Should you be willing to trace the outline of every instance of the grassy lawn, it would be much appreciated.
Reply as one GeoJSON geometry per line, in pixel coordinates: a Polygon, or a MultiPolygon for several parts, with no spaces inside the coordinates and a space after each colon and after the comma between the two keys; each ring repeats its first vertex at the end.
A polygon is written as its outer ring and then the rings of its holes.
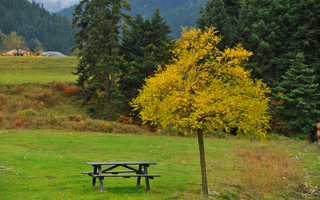
{"type": "MultiPolygon", "coordinates": [[[[1,199],[7,200],[20,199],[200,199],[201,181],[197,138],[169,137],[155,135],[111,134],[42,130],[2,130],[0,134],[0,187],[1,199]],[[135,178],[126,179],[120,178],[104,178],[104,192],[99,192],[99,183],[95,188],[91,188],[91,178],[87,175],[81,175],[82,171],[90,171],[92,167],[83,163],[89,161],[137,161],[145,160],[159,163],[149,168],[149,173],[163,175],[150,181],[151,191],[145,192],[144,179],[141,186],[137,187],[135,178]]],[[[317,199],[317,194],[310,194],[310,190],[320,186],[319,175],[320,168],[319,161],[319,154],[315,145],[306,142],[287,140],[282,140],[265,143],[245,140],[205,138],[209,189],[220,193],[220,195],[208,197],[212,199],[293,199],[297,198],[308,199],[317,199]],[[281,174],[278,169],[277,162],[281,165],[288,170],[281,174]],[[308,186],[303,187],[306,181],[308,186]]]]}
{"type": "Polygon", "coordinates": [[[0,74],[1,72],[0,81],[2,83],[14,83],[37,82],[50,82],[55,81],[74,82],[77,77],[71,74],[75,69],[77,65],[77,61],[75,57],[27,57],[5,56],[0,56],[0,74]]]}

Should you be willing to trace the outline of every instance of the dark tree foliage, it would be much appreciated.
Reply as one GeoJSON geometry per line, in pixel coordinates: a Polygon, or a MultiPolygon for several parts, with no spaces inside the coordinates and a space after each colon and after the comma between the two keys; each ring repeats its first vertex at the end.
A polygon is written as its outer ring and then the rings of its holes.
{"type": "Polygon", "coordinates": [[[130,25],[130,29],[124,34],[121,51],[121,55],[123,55],[124,61],[121,67],[120,87],[125,97],[124,102],[124,112],[130,112],[129,102],[138,95],[138,89],[140,89],[145,82],[144,79],[150,76],[152,76],[158,65],[166,65],[171,59],[172,55],[170,50],[173,48],[173,42],[169,35],[171,31],[170,28],[161,16],[159,9],[156,9],[152,15],[150,20],[144,20],[140,14],[137,14],[132,21],[130,25]]]}
{"type": "Polygon", "coordinates": [[[129,10],[130,6],[126,0],[81,0],[74,13],[73,26],[78,28],[79,31],[75,34],[76,46],[74,47],[78,52],[79,63],[75,74],[79,75],[78,81],[78,85],[83,88],[83,101],[87,106],[88,111],[97,117],[108,118],[113,118],[117,116],[117,112],[120,101],[118,96],[119,92],[117,82],[119,78],[121,58],[119,54],[120,46],[119,36],[122,24],[126,21],[128,17],[127,14],[123,13],[123,10],[129,10]]]}
{"type": "Polygon", "coordinates": [[[242,2],[239,18],[239,26],[241,41],[246,49],[252,50],[254,54],[250,63],[248,66],[253,70],[253,76],[264,79],[269,86],[273,88],[280,82],[286,70],[291,65],[287,60],[293,57],[288,57],[288,47],[289,43],[287,41],[291,34],[288,30],[289,15],[287,13],[290,7],[287,0],[276,0],[278,1],[270,0],[246,0],[242,2]]]}
{"type": "Polygon", "coordinates": [[[290,32],[292,33],[289,46],[290,52],[297,53],[302,51],[305,56],[305,60],[306,64],[310,66],[314,69],[317,76],[317,81],[320,82],[320,1],[318,0],[313,1],[307,0],[292,0],[292,5],[289,14],[289,22],[290,32]]]}
{"type": "Polygon", "coordinates": [[[218,33],[224,37],[220,45],[221,48],[234,46],[239,42],[239,37],[238,22],[240,6],[240,0],[216,0],[207,2],[205,7],[201,8],[200,12],[200,16],[197,21],[197,26],[204,31],[206,27],[214,26],[220,32],[218,33]]]}
{"type": "Polygon", "coordinates": [[[33,2],[33,4],[26,0],[1,0],[0,7],[0,28],[4,34],[8,35],[12,32],[17,32],[17,34],[23,36],[26,40],[26,44],[31,50],[35,50],[36,46],[36,43],[41,43],[44,50],[60,51],[66,54],[70,54],[70,49],[74,44],[73,35],[74,33],[71,24],[67,19],[56,14],[51,14],[38,4],[33,2]]]}
{"type": "Polygon", "coordinates": [[[283,77],[283,80],[276,89],[278,93],[274,96],[280,103],[275,109],[280,112],[278,114],[283,121],[277,122],[283,124],[290,132],[292,134],[301,138],[307,138],[312,141],[316,141],[315,132],[315,127],[316,123],[320,121],[320,94],[318,90],[319,85],[316,80],[316,75],[314,69],[304,64],[305,62],[304,56],[302,53],[298,53],[295,60],[293,64],[286,73],[283,77]]]}

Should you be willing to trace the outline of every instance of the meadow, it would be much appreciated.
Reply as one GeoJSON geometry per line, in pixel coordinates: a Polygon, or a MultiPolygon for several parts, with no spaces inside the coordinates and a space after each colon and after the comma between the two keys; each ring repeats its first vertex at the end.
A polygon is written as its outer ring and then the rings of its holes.
{"type": "Polygon", "coordinates": [[[75,82],[76,76],[71,73],[75,71],[75,67],[77,66],[77,61],[75,57],[31,57],[9,56],[0,56],[0,83],[17,83],[36,82],[40,82],[40,83],[56,81],[75,82]]]}
{"type": "Polygon", "coordinates": [[[197,138],[191,135],[183,136],[173,130],[164,130],[157,132],[150,132],[133,125],[129,125],[92,119],[85,114],[74,100],[77,90],[74,85],[76,77],[70,73],[76,68],[76,59],[72,57],[61,58],[47,57],[0,57],[0,199],[8,200],[23,199],[165,199],[291,199],[320,199],[320,155],[316,144],[275,135],[268,135],[268,142],[252,141],[231,136],[207,134],[205,140],[208,182],[210,194],[207,198],[201,197],[201,178],[197,138]],[[92,170],[90,166],[83,164],[89,161],[134,161],[147,160],[159,163],[149,168],[151,174],[161,174],[162,176],[151,181],[151,191],[146,193],[144,182],[137,188],[136,179],[108,178],[104,180],[105,192],[99,192],[99,186],[91,188],[91,177],[80,173],[92,170]]]}
{"type": "MultiPolygon", "coordinates": [[[[0,187],[2,199],[200,199],[201,182],[197,138],[178,137],[154,135],[115,134],[84,132],[45,130],[2,130],[0,134],[0,187]],[[149,172],[155,174],[161,174],[162,177],[151,180],[151,192],[145,192],[145,185],[136,186],[136,179],[110,178],[104,180],[105,192],[99,192],[98,186],[91,188],[91,177],[80,173],[84,171],[90,171],[92,167],[83,163],[89,161],[134,161],[137,160],[145,160],[157,162],[159,164],[150,167],[149,172]]],[[[208,181],[210,190],[218,192],[216,196],[209,196],[209,199],[316,199],[315,185],[319,185],[319,155],[314,146],[302,141],[280,140],[264,143],[232,138],[227,139],[209,138],[205,140],[207,158],[208,181]],[[309,175],[309,181],[304,175],[309,175]]]]}

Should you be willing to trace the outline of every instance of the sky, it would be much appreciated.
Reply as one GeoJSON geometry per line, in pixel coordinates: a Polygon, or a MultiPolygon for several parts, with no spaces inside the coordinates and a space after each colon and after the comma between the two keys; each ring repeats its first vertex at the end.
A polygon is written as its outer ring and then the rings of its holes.
{"type": "Polygon", "coordinates": [[[29,0],[27,1],[40,3],[40,6],[43,3],[45,9],[46,9],[51,12],[56,12],[61,10],[65,8],[67,8],[79,2],[79,0],[29,0]]]}

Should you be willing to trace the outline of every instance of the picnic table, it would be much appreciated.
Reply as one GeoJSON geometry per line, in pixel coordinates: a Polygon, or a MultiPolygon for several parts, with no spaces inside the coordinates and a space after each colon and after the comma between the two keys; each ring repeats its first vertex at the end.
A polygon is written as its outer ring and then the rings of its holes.
{"type": "Polygon", "coordinates": [[[87,174],[92,177],[92,186],[94,186],[97,178],[99,179],[100,191],[103,191],[103,181],[105,177],[122,177],[124,178],[137,177],[137,185],[140,185],[141,179],[141,177],[145,177],[146,186],[146,190],[149,191],[150,189],[149,179],[153,179],[155,177],[161,177],[161,175],[154,175],[148,174],[148,167],[151,165],[156,165],[156,163],[155,162],[145,161],[133,161],[129,162],[86,162],[84,163],[93,166],[93,171],[91,172],[82,172],[82,174],[87,174]],[[125,168],[125,170],[114,170],[119,167],[125,168]],[[106,169],[102,169],[102,165],[107,167],[106,169]]]}

